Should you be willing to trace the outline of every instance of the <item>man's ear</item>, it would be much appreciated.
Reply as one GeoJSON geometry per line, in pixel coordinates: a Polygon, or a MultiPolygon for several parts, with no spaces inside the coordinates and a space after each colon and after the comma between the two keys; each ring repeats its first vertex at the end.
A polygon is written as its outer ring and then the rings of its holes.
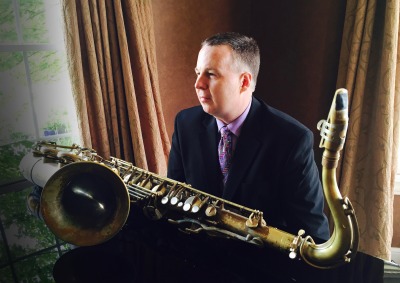
{"type": "Polygon", "coordinates": [[[246,72],[241,75],[241,91],[245,91],[251,88],[252,76],[250,73],[246,72]]]}

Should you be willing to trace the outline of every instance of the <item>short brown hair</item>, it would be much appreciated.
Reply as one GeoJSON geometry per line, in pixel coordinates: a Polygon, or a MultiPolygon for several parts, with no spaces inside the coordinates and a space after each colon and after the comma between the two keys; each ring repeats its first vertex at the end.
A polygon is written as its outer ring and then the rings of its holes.
{"type": "Polygon", "coordinates": [[[234,59],[248,67],[253,77],[254,87],[256,83],[260,65],[260,52],[259,47],[257,43],[253,38],[234,32],[225,32],[216,34],[206,39],[201,43],[201,47],[208,46],[212,46],[227,45],[231,47],[234,55],[234,59]]]}

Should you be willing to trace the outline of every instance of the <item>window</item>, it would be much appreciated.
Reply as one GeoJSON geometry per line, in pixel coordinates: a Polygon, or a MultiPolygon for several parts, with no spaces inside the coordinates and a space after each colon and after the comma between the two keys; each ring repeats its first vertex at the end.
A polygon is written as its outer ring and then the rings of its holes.
{"type": "Polygon", "coordinates": [[[62,144],[79,143],[76,116],[69,78],[63,36],[62,16],[60,2],[56,0],[0,0],[0,103],[2,111],[0,111],[0,282],[52,282],[52,267],[57,258],[70,248],[55,238],[42,221],[27,214],[25,202],[27,196],[32,189],[32,185],[15,186],[15,181],[23,179],[18,168],[23,156],[29,152],[33,142],[40,140],[50,140],[62,144]]]}
{"type": "Polygon", "coordinates": [[[71,143],[78,140],[76,116],[68,73],[65,50],[63,39],[63,33],[61,9],[59,1],[51,0],[0,0],[0,104],[3,110],[0,114],[0,162],[1,166],[0,171],[1,180],[13,179],[19,176],[18,167],[19,160],[29,149],[34,140],[49,139],[62,143],[71,143]]]}

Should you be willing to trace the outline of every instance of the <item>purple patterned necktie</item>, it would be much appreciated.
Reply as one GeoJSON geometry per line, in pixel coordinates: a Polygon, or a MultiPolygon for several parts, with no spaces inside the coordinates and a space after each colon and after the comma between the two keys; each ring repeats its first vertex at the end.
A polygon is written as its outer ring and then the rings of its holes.
{"type": "Polygon", "coordinates": [[[232,153],[233,148],[232,147],[232,134],[227,127],[228,126],[225,126],[220,129],[221,135],[221,139],[218,146],[219,161],[220,163],[221,171],[223,175],[223,181],[225,185],[227,178],[229,171],[231,163],[232,153]]]}

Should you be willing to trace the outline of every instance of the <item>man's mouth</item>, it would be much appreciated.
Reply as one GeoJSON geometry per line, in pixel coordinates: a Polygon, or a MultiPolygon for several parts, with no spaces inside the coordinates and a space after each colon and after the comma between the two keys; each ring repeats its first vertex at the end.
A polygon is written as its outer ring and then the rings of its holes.
{"type": "Polygon", "coordinates": [[[206,102],[210,101],[210,98],[204,96],[200,96],[199,98],[200,102],[206,102]]]}

